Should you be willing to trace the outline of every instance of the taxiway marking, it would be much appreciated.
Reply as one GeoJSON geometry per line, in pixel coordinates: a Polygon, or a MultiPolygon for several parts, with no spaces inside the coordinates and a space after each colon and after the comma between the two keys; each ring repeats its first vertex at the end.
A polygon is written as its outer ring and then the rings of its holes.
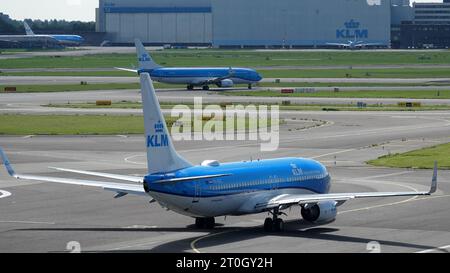
{"type": "Polygon", "coordinates": [[[449,252],[446,250],[450,248],[450,245],[445,245],[447,246],[436,247],[436,248],[424,250],[416,252],[417,253],[424,253],[441,252],[449,252]]]}
{"type": "Polygon", "coordinates": [[[11,196],[11,193],[7,191],[1,190],[0,191],[0,199],[3,198],[5,198],[11,196]]]}

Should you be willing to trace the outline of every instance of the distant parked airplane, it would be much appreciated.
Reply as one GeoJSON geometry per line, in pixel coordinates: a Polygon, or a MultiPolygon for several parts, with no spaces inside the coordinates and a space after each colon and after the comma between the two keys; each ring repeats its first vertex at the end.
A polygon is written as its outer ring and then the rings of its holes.
{"type": "Polygon", "coordinates": [[[84,41],[83,37],[76,35],[64,35],[40,34],[38,35],[34,33],[26,22],[24,20],[24,24],[26,35],[0,35],[0,41],[10,43],[16,44],[25,43],[37,43],[43,46],[48,47],[53,45],[70,46],[76,46],[82,44],[84,41]]]}
{"type": "Polygon", "coordinates": [[[321,224],[332,222],[337,217],[337,208],[345,202],[353,199],[387,197],[430,195],[437,190],[437,164],[435,163],[433,175],[429,191],[389,192],[368,192],[330,193],[331,178],[325,166],[310,158],[292,157],[224,163],[213,160],[206,160],[201,164],[195,166],[177,153],[173,144],[149,74],[142,71],[140,78],[144,120],[148,174],[142,177],[57,168],[57,170],[124,181],[120,182],[108,182],[23,174],[15,173],[5,153],[0,147],[0,155],[9,175],[18,179],[31,180],[96,187],[117,193],[115,199],[130,194],[150,197],[152,203],[156,201],[162,206],[177,213],[195,218],[196,228],[213,228],[215,224],[215,217],[230,215],[244,215],[265,212],[271,213],[272,217],[266,217],[263,228],[268,231],[282,231],[284,226],[281,216],[286,214],[282,212],[294,206],[300,206],[302,219],[312,223],[321,224]]]}
{"type": "Polygon", "coordinates": [[[32,37],[49,37],[55,39],[59,44],[71,46],[72,45],[80,45],[84,42],[84,38],[78,35],[54,34],[42,34],[36,35],[32,30],[28,24],[24,21],[24,25],[26,33],[27,36],[32,37]]]}
{"type": "Polygon", "coordinates": [[[149,73],[152,79],[152,80],[164,83],[173,84],[186,84],[188,90],[193,90],[195,86],[201,86],[205,90],[209,90],[209,85],[216,85],[219,87],[231,87],[237,84],[247,84],[249,89],[251,89],[253,84],[259,82],[262,78],[255,70],[247,68],[205,67],[178,67],[166,68],[155,63],[150,55],[145,49],[143,45],[139,39],[136,39],[135,42],[139,64],[139,70],[124,68],[118,68],[116,69],[127,71],[140,73],[145,72],[149,73]]]}
{"type": "Polygon", "coordinates": [[[348,41],[348,43],[327,43],[327,45],[329,45],[341,47],[353,50],[356,49],[358,49],[369,46],[379,46],[383,44],[377,43],[365,43],[362,41],[357,41],[356,39],[353,41],[348,41]]]}

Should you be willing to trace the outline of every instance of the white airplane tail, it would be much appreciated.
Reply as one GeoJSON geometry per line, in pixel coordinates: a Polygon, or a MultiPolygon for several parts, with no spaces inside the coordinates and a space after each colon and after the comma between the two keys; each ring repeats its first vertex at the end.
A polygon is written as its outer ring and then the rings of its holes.
{"type": "Polygon", "coordinates": [[[160,68],[161,66],[154,62],[152,58],[145,48],[141,41],[139,39],[135,39],[135,43],[139,65],[139,69],[150,70],[157,69],[155,68],[160,68]]]}
{"type": "Polygon", "coordinates": [[[26,35],[30,35],[31,36],[35,35],[34,33],[28,24],[24,21],[24,26],[26,33],[26,35]]]}
{"type": "Polygon", "coordinates": [[[162,114],[158,100],[156,96],[152,81],[148,73],[141,73],[140,76],[142,100],[144,117],[144,121],[146,140],[147,154],[148,172],[151,174],[169,172],[193,166],[187,161],[177,153],[174,147],[163,115],[162,114]]]}

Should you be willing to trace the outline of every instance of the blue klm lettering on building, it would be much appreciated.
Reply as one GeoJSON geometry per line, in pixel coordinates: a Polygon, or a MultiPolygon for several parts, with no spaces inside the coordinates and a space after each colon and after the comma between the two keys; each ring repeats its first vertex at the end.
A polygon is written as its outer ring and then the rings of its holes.
{"type": "Polygon", "coordinates": [[[353,18],[349,21],[344,23],[344,28],[336,30],[336,38],[339,39],[367,39],[369,35],[368,30],[369,29],[364,29],[360,28],[360,23],[356,21],[353,18]]]}

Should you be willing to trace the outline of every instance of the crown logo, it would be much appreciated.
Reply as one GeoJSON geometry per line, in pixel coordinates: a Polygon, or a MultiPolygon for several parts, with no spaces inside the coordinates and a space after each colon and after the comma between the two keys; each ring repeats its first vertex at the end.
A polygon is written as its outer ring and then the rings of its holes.
{"type": "Polygon", "coordinates": [[[349,29],[355,29],[359,28],[360,24],[361,23],[357,22],[353,19],[352,19],[349,21],[344,23],[345,27],[349,29]]]}
{"type": "Polygon", "coordinates": [[[141,62],[145,62],[150,61],[150,57],[146,54],[142,54],[142,55],[143,56],[139,57],[139,61],[141,62]]]}
{"type": "Polygon", "coordinates": [[[164,126],[162,122],[161,121],[157,121],[159,122],[155,124],[154,127],[156,133],[163,133],[164,129],[164,126]]]}

